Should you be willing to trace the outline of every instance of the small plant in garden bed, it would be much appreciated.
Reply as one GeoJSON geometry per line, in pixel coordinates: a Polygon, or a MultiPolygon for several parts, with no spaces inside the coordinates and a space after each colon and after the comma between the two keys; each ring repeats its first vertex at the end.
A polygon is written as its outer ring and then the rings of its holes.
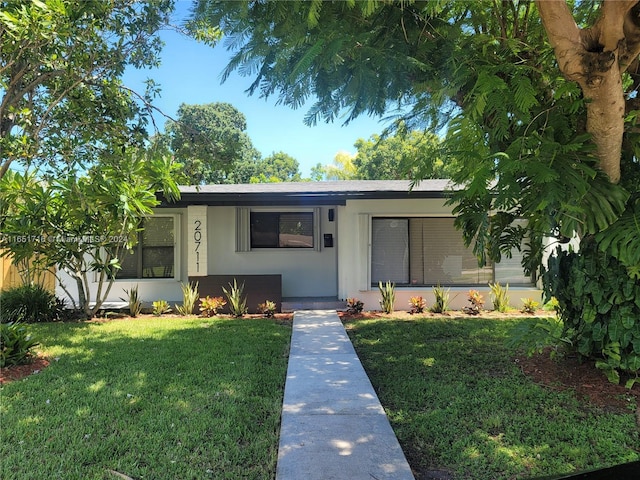
{"type": "Polygon", "coordinates": [[[536,301],[531,298],[529,298],[523,299],[525,298],[521,299],[523,303],[523,306],[521,310],[522,313],[530,314],[534,314],[539,306],[539,302],[536,301]]]}
{"type": "Polygon", "coordinates": [[[395,285],[392,281],[388,281],[384,284],[379,280],[379,290],[382,297],[379,301],[381,308],[384,313],[389,314],[394,311],[395,295],[395,285]]]}
{"type": "Polygon", "coordinates": [[[0,367],[3,368],[7,366],[27,363],[33,355],[32,349],[40,344],[32,338],[25,325],[19,322],[9,322],[7,323],[0,323],[0,367]]]}
{"type": "Polygon", "coordinates": [[[64,301],[59,299],[51,292],[39,285],[35,284],[30,284],[11,288],[0,292],[0,310],[2,320],[6,322],[11,321],[19,321],[28,323],[43,322],[48,322],[62,319],[64,312],[64,301]]]}
{"type": "Polygon", "coordinates": [[[152,303],[153,309],[153,313],[155,316],[159,316],[165,313],[169,313],[171,310],[167,301],[162,299],[155,301],[152,303]]]}
{"type": "Polygon", "coordinates": [[[244,282],[239,287],[235,278],[234,277],[233,284],[229,283],[229,290],[223,287],[222,289],[226,296],[229,302],[230,313],[235,317],[242,317],[247,312],[246,301],[246,296],[243,295],[244,287],[244,282]]]}
{"type": "Polygon", "coordinates": [[[470,290],[468,293],[468,301],[471,304],[463,309],[464,312],[470,315],[479,315],[483,309],[484,303],[484,299],[480,292],[476,290],[470,290]]]}
{"type": "Polygon", "coordinates": [[[426,302],[422,296],[415,296],[410,298],[409,302],[410,308],[409,313],[411,314],[424,313],[426,306],[426,302]]]}
{"type": "Polygon", "coordinates": [[[123,289],[128,298],[127,299],[120,297],[122,301],[127,301],[128,303],[129,312],[131,317],[137,317],[141,313],[142,309],[142,302],[139,296],[138,291],[138,287],[137,285],[129,290],[123,289]]]}
{"type": "Polygon", "coordinates": [[[274,318],[276,311],[276,303],[267,299],[264,303],[258,304],[257,311],[262,314],[266,318],[274,318]]]}
{"type": "Polygon", "coordinates": [[[215,297],[207,296],[200,299],[200,309],[202,316],[209,317],[217,315],[219,310],[224,307],[227,303],[222,296],[215,297]]]}
{"type": "Polygon", "coordinates": [[[356,298],[347,298],[346,303],[346,312],[351,315],[355,315],[361,313],[363,310],[364,305],[363,302],[356,298]]]}
{"type": "Polygon", "coordinates": [[[199,282],[183,284],[182,282],[181,286],[183,294],[183,300],[182,305],[175,305],[176,309],[180,315],[184,316],[191,315],[195,306],[196,301],[199,295],[198,290],[199,282]]]}
{"type": "Polygon", "coordinates": [[[496,282],[497,283],[489,283],[493,305],[494,310],[503,313],[508,311],[510,302],[508,294],[509,287],[507,283],[505,287],[501,287],[500,283],[496,282]]]}
{"type": "Polygon", "coordinates": [[[449,310],[450,296],[450,289],[446,289],[438,284],[437,286],[433,287],[433,291],[435,298],[435,302],[432,306],[430,310],[434,313],[445,313],[449,310]]]}

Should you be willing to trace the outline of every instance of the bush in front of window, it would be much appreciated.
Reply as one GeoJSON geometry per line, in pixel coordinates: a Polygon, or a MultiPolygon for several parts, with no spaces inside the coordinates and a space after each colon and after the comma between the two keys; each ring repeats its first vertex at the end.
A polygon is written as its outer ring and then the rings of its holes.
{"type": "Polygon", "coordinates": [[[446,289],[438,284],[433,287],[433,292],[435,297],[435,301],[430,310],[434,313],[445,313],[449,310],[450,300],[450,289],[448,288],[446,289]]]}
{"type": "Polygon", "coordinates": [[[123,289],[123,290],[127,296],[127,298],[120,297],[121,300],[128,302],[128,305],[130,316],[135,318],[141,313],[142,307],[142,302],[139,296],[138,291],[138,285],[137,285],[129,290],[123,289]]]}
{"type": "Polygon", "coordinates": [[[499,282],[489,283],[494,310],[502,313],[507,312],[510,306],[510,301],[508,293],[509,286],[507,283],[505,287],[501,286],[499,282]]]}
{"type": "Polygon", "coordinates": [[[379,302],[384,313],[389,314],[394,311],[395,297],[395,285],[392,281],[388,281],[384,284],[379,280],[379,289],[382,297],[379,302]]]}
{"type": "Polygon", "coordinates": [[[470,315],[479,315],[484,307],[484,299],[480,292],[476,290],[470,290],[468,293],[468,301],[471,304],[463,309],[464,312],[470,315]]]}
{"type": "Polygon", "coordinates": [[[415,296],[410,298],[409,303],[410,307],[409,314],[415,314],[424,313],[426,306],[426,302],[422,296],[415,296]]]}

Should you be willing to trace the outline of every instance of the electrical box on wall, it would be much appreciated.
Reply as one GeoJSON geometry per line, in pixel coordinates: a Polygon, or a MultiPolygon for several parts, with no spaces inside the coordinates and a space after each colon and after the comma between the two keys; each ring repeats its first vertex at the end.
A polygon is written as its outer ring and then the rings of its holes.
{"type": "Polygon", "coordinates": [[[333,247],[333,235],[331,234],[324,234],[324,247],[327,248],[333,247]]]}

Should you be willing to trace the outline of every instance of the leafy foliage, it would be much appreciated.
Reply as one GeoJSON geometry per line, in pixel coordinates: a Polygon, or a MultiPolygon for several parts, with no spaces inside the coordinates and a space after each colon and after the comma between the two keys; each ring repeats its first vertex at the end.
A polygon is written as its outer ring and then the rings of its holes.
{"type": "Polygon", "coordinates": [[[433,292],[435,297],[435,301],[430,310],[434,313],[445,313],[449,310],[450,298],[450,289],[443,287],[439,285],[433,286],[433,292]]]}
{"type": "Polygon", "coordinates": [[[27,363],[33,354],[32,349],[40,344],[28,333],[26,328],[22,323],[13,321],[5,323],[4,320],[0,325],[0,367],[3,368],[7,366],[27,363]]]}
{"type": "Polygon", "coordinates": [[[159,299],[159,300],[153,302],[152,305],[152,309],[153,313],[155,316],[159,316],[165,313],[167,313],[171,312],[171,309],[167,301],[163,299],[159,299]]]}
{"type": "Polygon", "coordinates": [[[565,349],[570,350],[573,346],[571,338],[571,332],[565,331],[564,324],[562,320],[558,318],[543,318],[532,323],[526,322],[520,322],[511,331],[508,339],[505,343],[507,347],[516,349],[525,348],[527,355],[531,356],[536,353],[540,354],[547,348],[551,348],[550,354],[552,358],[564,354],[565,349]]]}
{"type": "Polygon", "coordinates": [[[522,299],[523,305],[521,311],[523,313],[529,314],[532,315],[535,313],[538,308],[540,304],[538,302],[531,298],[524,298],[522,299]]]}
{"type": "Polygon", "coordinates": [[[219,310],[227,304],[223,297],[213,297],[207,296],[200,299],[200,309],[202,316],[209,317],[217,315],[219,310]]]}
{"type": "Polygon", "coordinates": [[[362,301],[356,298],[347,298],[346,303],[346,310],[348,314],[353,315],[361,313],[363,311],[364,305],[362,301]]]}
{"type": "Polygon", "coordinates": [[[198,290],[199,282],[192,283],[191,282],[187,283],[181,283],[181,287],[183,295],[182,305],[176,305],[175,307],[179,314],[183,316],[191,315],[195,307],[195,304],[199,296],[198,290]]]}
{"type": "Polygon", "coordinates": [[[273,318],[277,310],[276,303],[267,299],[264,303],[259,304],[257,309],[258,313],[262,313],[265,318],[273,318]]]}
{"type": "Polygon", "coordinates": [[[239,287],[235,278],[234,279],[233,284],[229,283],[229,289],[222,287],[223,292],[228,297],[230,313],[235,317],[242,317],[247,313],[246,298],[244,294],[244,282],[239,287]]]}
{"type": "Polygon", "coordinates": [[[157,65],[162,44],[157,35],[160,28],[168,22],[168,17],[173,8],[173,0],[114,0],[109,2],[64,2],[60,1],[4,2],[0,14],[0,90],[4,93],[0,102],[0,149],[3,153],[0,168],[0,179],[5,173],[12,161],[20,161],[23,166],[43,163],[54,170],[61,164],[67,167],[79,163],[85,168],[93,163],[104,144],[117,137],[119,144],[139,144],[145,136],[148,108],[157,90],[151,81],[147,92],[135,93],[125,87],[120,79],[126,67],[147,68],[157,65]]]}
{"type": "Polygon", "coordinates": [[[510,302],[508,292],[509,288],[508,284],[504,287],[498,282],[493,284],[489,283],[491,294],[493,306],[494,310],[500,312],[506,312],[509,308],[509,304],[510,302]]]}
{"type": "MultiPolygon", "coordinates": [[[[10,171],[0,180],[0,225],[5,236],[0,237],[0,245],[15,264],[37,257],[42,268],[56,267],[57,276],[62,271],[67,271],[75,282],[78,292],[78,299],[67,292],[74,308],[78,308],[88,317],[94,316],[109,293],[120,267],[120,260],[129,248],[135,244],[140,223],[144,217],[153,213],[153,208],[160,203],[155,193],[162,192],[168,200],[176,200],[180,194],[173,176],[178,166],[170,158],[158,156],[156,151],[133,150],[124,148],[116,152],[105,152],[90,170],[70,169],[60,173],[57,178],[46,180],[32,172],[23,173],[10,171]],[[98,287],[92,292],[89,288],[92,275],[96,276],[98,287]],[[15,240],[27,237],[28,242],[15,240]],[[92,293],[96,296],[92,299],[88,297],[92,293]]],[[[65,289],[63,280],[60,284],[65,289]]]]}
{"type": "Polygon", "coordinates": [[[410,298],[409,302],[410,308],[409,313],[412,314],[423,313],[427,307],[426,302],[422,296],[415,296],[410,298]]]}
{"type": "Polygon", "coordinates": [[[604,370],[610,380],[618,383],[621,371],[634,373],[640,371],[640,281],[630,276],[624,265],[611,255],[602,251],[593,237],[585,237],[580,244],[580,254],[565,252],[558,249],[555,256],[550,259],[548,270],[545,274],[546,296],[554,295],[558,302],[558,314],[564,323],[565,333],[581,356],[598,359],[597,366],[604,370]]]}
{"type": "Polygon", "coordinates": [[[37,284],[14,287],[0,292],[0,319],[4,322],[13,322],[17,321],[29,323],[42,322],[59,321],[64,314],[64,304],[61,300],[57,299],[54,293],[37,284]]]}
{"type": "Polygon", "coordinates": [[[136,317],[141,314],[142,308],[142,301],[139,296],[138,289],[138,285],[132,287],[128,290],[124,289],[123,290],[127,296],[126,299],[121,297],[121,300],[128,302],[128,306],[129,312],[131,317],[136,317]]]}
{"type": "Polygon", "coordinates": [[[379,301],[381,308],[383,312],[388,314],[394,312],[395,298],[395,285],[393,282],[389,281],[383,284],[380,280],[378,287],[382,298],[379,301]]]}
{"type": "Polygon", "coordinates": [[[469,305],[463,308],[464,312],[470,315],[479,315],[484,307],[484,299],[480,292],[476,290],[470,290],[468,293],[468,299],[469,305]]]}

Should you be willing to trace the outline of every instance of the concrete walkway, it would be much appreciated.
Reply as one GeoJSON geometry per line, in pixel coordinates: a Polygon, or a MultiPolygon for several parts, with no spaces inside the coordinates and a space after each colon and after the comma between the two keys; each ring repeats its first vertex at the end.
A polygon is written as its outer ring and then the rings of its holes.
{"type": "Polygon", "coordinates": [[[299,311],[294,314],[292,339],[284,397],[276,480],[414,480],[413,475],[374,390],[335,311],[299,311]]]}

